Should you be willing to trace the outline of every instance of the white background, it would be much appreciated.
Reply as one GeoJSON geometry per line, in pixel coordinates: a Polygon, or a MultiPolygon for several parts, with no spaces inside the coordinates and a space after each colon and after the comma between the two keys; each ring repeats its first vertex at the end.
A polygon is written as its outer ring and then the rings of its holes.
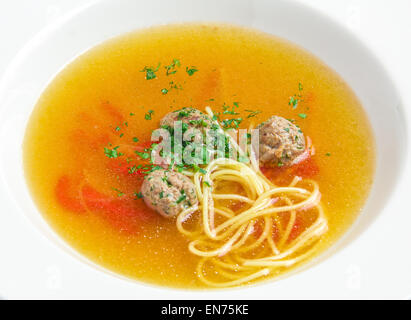
{"type": "MultiPolygon", "coordinates": [[[[411,100],[411,83],[409,76],[411,69],[411,0],[299,0],[327,14],[353,31],[376,55],[384,64],[402,95],[404,108],[409,108],[411,100]]],[[[90,0],[0,0],[0,78],[12,59],[24,44],[43,28],[71,10],[88,3],[90,0]]],[[[54,266],[46,265],[43,270],[38,270],[40,277],[46,274],[55,274],[54,266]]],[[[0,233],[0,244],[6,244],[10,239],[0,233]]],[[[17,265],[14,267],[22,272],[29,266],[22,266],[17,265]]],[[[16,247],[23,249],[27,244],[15,243],[16,247]]],[[[27,254],[35,257],[36,253],[28,250],[27,254]]],[[[2,206],[0,210],[0,215],[3,210],[13,209],[2,206]]],[[[0,272],[1,270],[1,249],[0,251],[0,272]]],[[[55,285],[51,277],[51,286],[55,285]]],[[[19,280],[10,278],[10,282],[19,280]]],[[[23,298],[25,293],[19,293],[23,298]]],[[[0,294],[2,289],[0,284],[0,294]]]]}

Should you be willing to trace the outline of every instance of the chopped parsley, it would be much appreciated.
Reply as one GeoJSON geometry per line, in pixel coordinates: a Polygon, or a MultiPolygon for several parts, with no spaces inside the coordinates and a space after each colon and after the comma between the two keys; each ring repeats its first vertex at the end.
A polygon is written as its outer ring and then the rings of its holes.
{"type": "Polygon", "coordinates": [[[299,100],[300,99],[296,98],[296,96],[292,96],[292,98],[291,96],[288,104],[292,106],[293,109],[297,108],[299,100]]]}
{"type": "Polygon", "coordinates": [[[136,173],[138,169],[137,166],[133,165],[135,166],[131,166],[133,167],[128,168],[128,172],[131,174],[132,174],[136,173]]]}
{"type": "Polygon", "coordinates": [[[111,149],[106,147],[105,146],[104,151],[105,155],[109,158],[117,158],[119,156],[124,155],[120,152],[118,152],[118,150],[119,146],[117,146],[111,149]]]}
{"type": "Polygon", "coordinates": [[[297,115],[299,116],[299,117],[303,119],[304,119],[308,116],[304,113],[301,113],[297,115]]]}
{"type": "Polygon", "coordinates": [[[182,195],[177,199],[176,203],[178,204],[185,200],[186,199],[186,195],[184,194],[182,195]]]}
{"type": "Polygon", "coordinates": [[[112,189],[117,192],[117,196],[120,197],[124,196],[126,194],[118,189],[114,188],[112,189]]]}
{"type": "Polygon", "coordinates": [[[149,67],[145,66],[144,69],[141,70],[141,72],[145,72],[146,74],[145,78],[148,80],[154,79],[158,76],[156,76],[156,73],[159,69],[161,64],[160,62],[156,68],[152,67],[149,67]]]}
{"type": "Polygon", "coordinates": [[[164,87],[161,91],[163,95],[167,94],[169,90],[165,88],[164,87]]]}
{"type": "Polygon", "coordinates": [[[246,117],[249,118],[253,117],[261,113],[263,111],[257,110],[256,111],[250,110],[246,110],[244,111],[249,112],[249,115],[246,117]]]}
{"type": "Polygon", "coordinates": [[[147,159],[151,156],[149,155],[151,154],[144,152],[135,151],[135,153],[143,159],[147,159]]]}
{"type": "Polygon", "coordinates": [[[223,109],[223,114],[237,115],[240,114],[234,111],[234,109],[239,107],[239,106],[238,102],[234,102],[233,104],[233,108],[232,106],[230,111],[230,106],[225,104],[224,102],[223,109]]]}
{"type": "Polygon", "coordinates": [[[176,59],[173,59],[172,63],[169,65],[165,66],[166,71],[166,75],[168,76],[176,73],[177,72],[176,67],[180,67],[181,65],[180,60],[176,59]]]}
{"type": "Polygon", "coordinates": [[[199,70],[195,68],[197,67],[191,66],[193,67],[188,68],[190,67],[186,67],[186,71],[189,76],[191,76],[196,72],[199,70]]]}
{"type": "Polygon", "coordinates": [[[239,128],[239,126],[243,120],[242,118],[234,118],[232,119],[228,119],[222,120],[222,125],[224,129],[237,128],[239,128]]]}
{"type": "Polygon", "coordinates": [[[153,113],[154,115],[154,110],[149,110],[145,115],[145,119],[147,120],[151,120],[152,118],[153,113]]]}
{"type": "Polygon", "coordinates": [[[134,196],[138,199],[144,198],[143,197],[143,196],[141,192],[134,192],[134,196]]]}

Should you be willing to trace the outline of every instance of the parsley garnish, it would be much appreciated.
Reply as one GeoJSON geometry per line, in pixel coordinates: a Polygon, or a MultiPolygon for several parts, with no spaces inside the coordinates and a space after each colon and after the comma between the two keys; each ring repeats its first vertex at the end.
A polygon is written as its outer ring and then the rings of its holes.
{"type": "Polygon", "coordinates": [[[253,117],[261,113],[263,111],[257,110],[256,111],[250,110],[246,110],[244,111],[251,113],[246,117],[249,118],[253,117]]]}
{"type": "Polygon", "coordinates": [[[222,120],[222,124],[224,129],[237,128],[239,128],[239,126],[243,120],[242,118],[236,118],[232,119],[228,119],[222,120]]]}
{"type": "Polygon", "coordinates": [[[229,110],[230,106],[229,106],[224,103],[223,108],[223,114],[237,115],[240,114],[234,111],[234,109],[239,107],[239,106],[238,102],[234,102],[232,107],[231,110],[229,110]]]}
{"type": "Polygon", "coordinates": [[[191,66],[193,67],[188,68],[190,67],[186,67],[186,71],[189,76],[191,76],[196,72],[199,70],[195,68],[197,67],[191,66]]]}
{"type": "Polygon", "coordinates": [[[117,158],[119,156],[124,155],[120,152],[118,152],[118,150],[119,146],[117,146],[111,149],[106,147],[105,146],[104,151],[105,155],[109,158],[117,158]]]}
{"type": "Polygon", "coordinates": [[[134,152],[143,159],[148,159],[150,157],[149,153],[142,152],[136,151],[134,152]]]}
{"type": "Polygon", "coordinates": [[[152,114],[154,114],[154,111],[153,110],[149,110],[145,115],[145,119],[147,120],[151,120],[152,118],[152,114]]]}
{"type": "Polygon", "coordinates": [[[180,67],[181,65],[180,61],[177,59],[173,59],[173,61],[170,65],[166,66],[165,65],[166,71],[166,75],[168,76],[176,73],[178,71],[174,69],[177,67],[180,67]]]}
{"type": "Polygon", "coordinates": [[[184,194],[180,196],[176,202],[178,204],[185,200],[186,198],[186,194],[185,196],[184,194]]]}
{"type": "Polygon", "coordinates": [[[125,195],[126,194],[118,189],[114,188],[112,189],[117,192],[117,196],[120,197],[125,195]]]}
{"type": "Polygon", "coordinates": [[[145,66],[144,69],[141,70],[141,72],[145,72],[146,74],[145,78],[148,80],[155,79],[157,77],[155,71],[156,73],[159,69],[161,64],[160,62],[157,67],[158,68],[150,67],[145,66]]]}
{"type": "Polygon", "coordinates": [[[136,193],[138,192],[134,192],[134,196],[137,196],[135,197],[139,199],[143,198],[143,196],[141,192],[136,193]]]}

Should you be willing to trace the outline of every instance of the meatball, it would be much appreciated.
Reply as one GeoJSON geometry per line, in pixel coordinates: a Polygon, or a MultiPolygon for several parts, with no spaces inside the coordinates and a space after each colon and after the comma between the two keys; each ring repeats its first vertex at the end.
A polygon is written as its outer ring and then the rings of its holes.
{"type": "Polygon", "coordinates": [[[184,109],[177,110],[169,113],[161,119],[160,124],[161,126],[165,126],[169,127],[174,128],[174,121],[180,121],[185,124],[189,126],[190,128],[194,128],[202,130],[206,128],[210,128],[211,124],[211,120],[207,115],[200,111],[196,109],[192,108],[182,108],[184,109]]]}
{"type": "Polygon", "coordinates": [[[175,216],[187,208],[198,204],[198,200],[194,185],[190,179],[183,174],[162,169],[160,169],[152,172],[146,176],[141,189],[142,195],[147,206],[155,210],[164,217],[171,217],[175,216]]]}
{"type": "Polygon", "coordinates": [[[278,116],[273,116],[258,126],[259,132],[259,161],[261,166],[271,167],[276,166],[291,165],[294,159],[304,152],[305,146],[305,139],[303,134],[299,127],[294,124],[290,121],[278,116]]]}

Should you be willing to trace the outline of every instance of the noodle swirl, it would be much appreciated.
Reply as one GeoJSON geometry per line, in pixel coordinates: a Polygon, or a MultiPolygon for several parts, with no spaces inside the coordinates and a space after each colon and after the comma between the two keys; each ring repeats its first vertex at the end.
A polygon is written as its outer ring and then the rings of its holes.
{"type": "MultiPolygon", "coordinates": [[[[210,162],[202,173],[198,172],[190,176],[193,180],[199,200],[199,206],[189,208],[179,214],[176,224],[179,231],[191,240],[188,246],[189,252],[201,258],[197,268],[197,275],[202,282],[210,286],[219,287],[227,287],[239,285],[264,277],[280,268],[289,267],[307,258],[313,251],[316,243],[327,230],[327,221],[320,200],[321,196],[318,184],[312,180],[295,177],[287,187],[277,187],[263,175],[259,168],[251,145],[248,150],[250,158],[249,164],[226,158],[218,158],[210,162]],[[292,234],[297,221],[297,216],[309,214],[314,217],[308,227],[296,236],[292,234]],[[243,194],[218,193],[219,185],[228,182],[237,185],[243,190],[243,194]],[[186,230],[185,224],[194,214],[199,218],[195,230],[186,230]],[[242,210],[233,211],[221,202],[241,203],[242,210]]],[[[240,154],[244,153],[230,136],[232,145],[240,154]]],[[[212,109],[206,108],[207,112],[212,116],[212,109]]]]}

